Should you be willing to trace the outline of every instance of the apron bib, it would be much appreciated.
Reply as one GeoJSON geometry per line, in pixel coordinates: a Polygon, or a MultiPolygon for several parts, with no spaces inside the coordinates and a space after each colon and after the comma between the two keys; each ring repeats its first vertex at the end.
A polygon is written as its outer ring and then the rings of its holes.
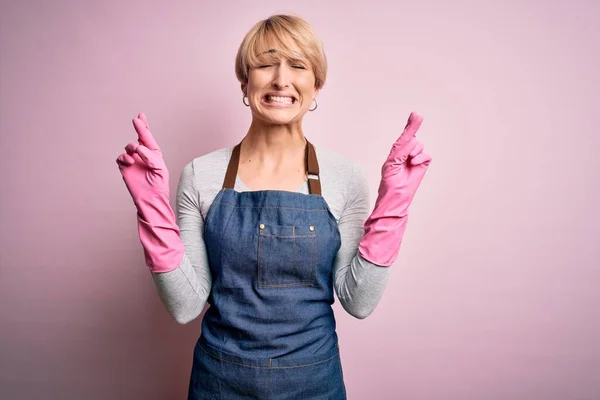
{"type": "Polygon", "coordinates": [[[273,190],[238,192],[234,190],[240,153],[240,143],[233,150],[222,189],[215,198],[205,218],[204,235],[212,278],[212,286],[208,301],[210,305],[202,321],[202,333],[195,347],[188,399],[346,399],[333,310],[333,264],[341,243],[338,225],[321,193],[318,163],[314,147],[307,141],[306,150],[306,166],[310,194],[273,190]]]}

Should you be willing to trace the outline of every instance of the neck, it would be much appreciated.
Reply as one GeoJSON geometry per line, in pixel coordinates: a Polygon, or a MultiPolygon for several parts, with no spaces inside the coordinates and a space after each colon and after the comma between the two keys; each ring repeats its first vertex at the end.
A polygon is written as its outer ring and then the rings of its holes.
{"type": "Polygon", "coordinates": [[[261,163],[272,163],[279,164],[285,159],[295,158],[303,154],[306,144],[301,124],[299,123],[286,125],[272,124],[266,124],[261,121],[253,121],[246,136],[243,140],[240,161],[243,163],[249,160],[255,160],[261,163]]]}

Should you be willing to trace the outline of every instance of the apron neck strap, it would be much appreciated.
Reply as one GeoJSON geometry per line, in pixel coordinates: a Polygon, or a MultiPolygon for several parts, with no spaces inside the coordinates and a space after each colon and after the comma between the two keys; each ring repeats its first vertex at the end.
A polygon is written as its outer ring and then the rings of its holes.
{"type": "MultiPolygon", "coordinates": [[[[316,194],[321,195],[321,188],[319,172],[319,166],[316,155],[316,152],[313,145],[306,139],[305,158],[306,174],[308,179],[309,191],[310,194],[316,194]]],[[[239,163],[240,155],[241,142],[234,147],[227,169],[223,185],[223,189],[233,189],[237,175],[239,163]]]]}

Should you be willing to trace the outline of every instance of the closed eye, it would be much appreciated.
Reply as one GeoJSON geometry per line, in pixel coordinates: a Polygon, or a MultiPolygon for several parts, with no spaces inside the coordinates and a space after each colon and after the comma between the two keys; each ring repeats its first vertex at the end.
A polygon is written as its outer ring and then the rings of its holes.
{"type": "Polygon", "coordinates": [[[306,69],[304,66],[300,65],[293,65],[292,67],[296,69],[306,69]]]}

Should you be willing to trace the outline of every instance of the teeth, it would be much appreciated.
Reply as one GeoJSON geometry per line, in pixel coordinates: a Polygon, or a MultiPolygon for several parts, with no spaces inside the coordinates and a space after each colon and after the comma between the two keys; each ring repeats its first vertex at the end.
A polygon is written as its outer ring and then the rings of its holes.
{"type": "Polygon", "coordinates": [[[290,97],[272,96],[268,96],[268,100],[271,101],[283,103],[292,103],[294,98],[290,97]]]}

